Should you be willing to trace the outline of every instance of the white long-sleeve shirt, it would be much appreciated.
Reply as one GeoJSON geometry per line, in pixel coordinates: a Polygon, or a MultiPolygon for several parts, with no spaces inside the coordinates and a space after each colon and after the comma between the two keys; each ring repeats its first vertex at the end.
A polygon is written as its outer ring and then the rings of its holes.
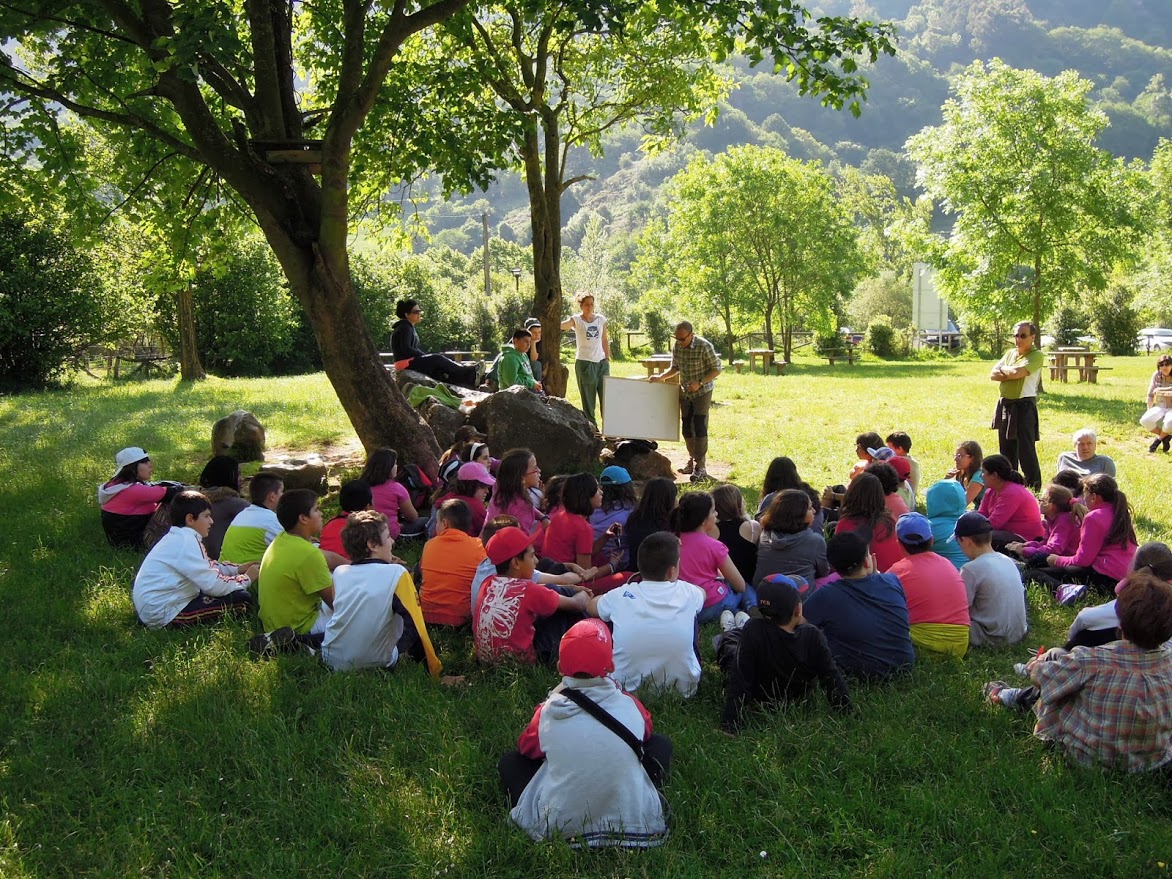
{"type": "Polygon", "coordinates": [[[239,573],[236,565],[210,561],[197,531],[188,527],[172,526],[146,556],[136,576],[132,592],[132,599],[139,618],[148,628],[161,628],[169,624],[188,604],[202,593],[213,596],[225,596],[238,589],[247,589],[250,581],[247,576],[239,573]]]}

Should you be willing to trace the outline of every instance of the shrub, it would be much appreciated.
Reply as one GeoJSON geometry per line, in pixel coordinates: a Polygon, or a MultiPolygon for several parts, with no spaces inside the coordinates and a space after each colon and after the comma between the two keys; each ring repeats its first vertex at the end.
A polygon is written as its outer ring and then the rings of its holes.
{"type": "Polygon", "coordinates": [[[1127,286],[1121,283],[1112,285],[1096,302],[1092,312],[1092,326],[1101,344],[1109,354],[1116,356],[1126,356],[1135,354],[1137,336],[1141,326],[1141,316],[1134,305],[1134,292],[1127,286]]]}
{"type": "Polygon", "coordinates": [[[1071,346],[1079,344],[1079,336],[1084,335],[1086,331],[1086,323],[1085,318],[1069,305],[1064,303],[1053,312],[1049,322],[1049,333],[1054,337],[1056,345],[1065,346],[1071,346]]]}
{"type": "Polygon", "coordinates": [[[103,288],[88,258],[76,250],[66,239],[40,224],[28,223],[10,214],[0,214],[0,385],[10,388],[57,386],[63,382],[71,359],[87,346],[104,338],[103,288]]]}
{"type": "Polygon", "coordinates": [[[867,329],[864,341],[866,349],[871,353],[882,358],[892,358],[898,356],[900,347],[896,332],[889,317],[885,315],[875,315],[867,329]]]}
{"type": "Polygon", "coordinates": [[[669,341],[673,331],[664,315],[660,311],[651,310],[644,312],[643,319],[646,334],[653,352],[662,352],[670,350],[669,341]]]}

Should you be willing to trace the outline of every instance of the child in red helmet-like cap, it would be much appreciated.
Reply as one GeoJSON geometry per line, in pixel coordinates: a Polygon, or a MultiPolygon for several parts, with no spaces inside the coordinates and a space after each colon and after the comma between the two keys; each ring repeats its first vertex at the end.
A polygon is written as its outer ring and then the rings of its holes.
{"type": "Polygon", "coordinates": [[[503,756],[497,768],[510,797],[512,820],[536,841],[563,837],[575,846],[644,848],[659,845],[667,836],[666,808],[657,788],[668,774],[672,744],[664,736],[652,733],[651,717],[637,698],[624,692],[609,675],[614,669],[611,633],[602,621],[591,619],[578,622],[567,631],[560,643],[558,667],[564,679],[537,708],[518,741],[518,750],[503,756]],[[654,782],[647,766],[654,768],[654,782]]]}

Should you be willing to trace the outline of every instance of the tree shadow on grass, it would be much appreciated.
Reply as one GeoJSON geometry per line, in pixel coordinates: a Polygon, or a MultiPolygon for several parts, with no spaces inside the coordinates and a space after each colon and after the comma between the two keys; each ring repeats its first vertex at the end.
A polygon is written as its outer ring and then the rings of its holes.
{"type": "Polygon", "coordinates": [[[819,364],[808,362],[792,362],[784,375],[819,376],[839,378],[882,378],[887,379],[910,378],[919,378],[955,373],[960,374],[967,373],[968,369],[972,365],[972,361],[952,362],[943,361],[907,362],[890,362],[870,360],[861,360],[852,365],[840,362],[833,366],[825,363],[819,364]]]}

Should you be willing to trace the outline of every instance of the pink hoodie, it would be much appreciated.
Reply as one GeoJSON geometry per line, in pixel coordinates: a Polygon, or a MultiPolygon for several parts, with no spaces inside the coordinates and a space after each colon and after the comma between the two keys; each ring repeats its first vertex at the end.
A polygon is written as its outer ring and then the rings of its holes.
{"type": "Polygon", "coordinates": [[[1104,541],[1112,526],[1115,514],[1113,507],[1105,505],[1088,512],[1083,521],[1077,550],[1071,555],[1059,556],[1057,565],[1063,567],[1090,567],[1101,574],[1117,579],[1125,577],[1138,546],[1130,538],[1124,547],[1117,542],[1107,545],[1104,541]]]}
{"type": "Polygon", "coordinates": [[[1059,512],[1053,521],[1044,518],[1045,540],[1031,540],[1024,544],[1021,554],[1026,558],[1056,554],[1060,556],[1074,554],[1079,544],[1079,524],[1073,512],[1059,512]]]}

